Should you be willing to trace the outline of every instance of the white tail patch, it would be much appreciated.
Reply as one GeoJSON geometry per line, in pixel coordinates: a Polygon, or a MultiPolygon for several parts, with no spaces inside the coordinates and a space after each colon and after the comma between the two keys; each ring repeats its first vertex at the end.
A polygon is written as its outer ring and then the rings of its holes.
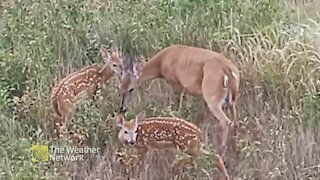
{"type": "Polygon", "coordinates": [[[237,80],[238,78],[237,72],[236,74],[233,70],[231,73],[233,77],[237,80]]]}
{"type": "Polygon", "coordinates": [[[229,79],[227,75],[224,75],[224,87],[226,88],[229,81],[229,79]]]}

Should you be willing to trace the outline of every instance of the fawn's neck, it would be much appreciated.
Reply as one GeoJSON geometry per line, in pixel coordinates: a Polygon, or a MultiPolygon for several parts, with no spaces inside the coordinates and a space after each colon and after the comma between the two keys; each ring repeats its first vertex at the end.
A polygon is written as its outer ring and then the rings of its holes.
{"type": "Polygon", "coordinates": [[[111,69],[108,64],[105,64],[100,70],[99,72],[101,76],[101,81],[104,82],[106,81],[113,76],[114,73],[111,69]]]}

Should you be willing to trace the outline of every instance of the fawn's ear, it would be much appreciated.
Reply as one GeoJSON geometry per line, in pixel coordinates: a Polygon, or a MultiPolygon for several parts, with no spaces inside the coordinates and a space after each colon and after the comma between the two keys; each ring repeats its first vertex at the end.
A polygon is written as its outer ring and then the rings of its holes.
{"type": "Polygon", "coordinates": [[[137,125],[138,125],[142,124],[146,117],[145,112],[143,111],[141,112],[137,115],[135,120],[137,125]]]}
{"type": "Polygon", "coordinates": [[[118,115],[116,115],[115,118],[115,122],[117,126],[122,128],[125,120],[122,114],[118,115]]]}
{"type": "Polygon", "coordinates": [[[104,47],[103,46],[100,50],[101,55],[104,61],[106,62],[110,60],[111,58],[111,54],[110,50],[104,47]]]}

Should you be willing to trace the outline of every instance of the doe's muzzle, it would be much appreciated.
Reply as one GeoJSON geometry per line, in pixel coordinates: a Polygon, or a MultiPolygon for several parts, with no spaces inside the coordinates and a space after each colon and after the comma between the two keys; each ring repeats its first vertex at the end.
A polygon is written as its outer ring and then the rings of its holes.
{"type": "Polygon", "coordinates": [[[123,94],[122,97],[119,111],[121,113],[123,113],[127,111],[127,108],[124,106],[125,102],[124,104],[125,100],[126,94],[123,94]]]}
{"type": "Polygon", "coordinates": [[[119,112],[121,113],[125,113],[127,110],[128,109],[124,107],[120,107],[119,112]]]}

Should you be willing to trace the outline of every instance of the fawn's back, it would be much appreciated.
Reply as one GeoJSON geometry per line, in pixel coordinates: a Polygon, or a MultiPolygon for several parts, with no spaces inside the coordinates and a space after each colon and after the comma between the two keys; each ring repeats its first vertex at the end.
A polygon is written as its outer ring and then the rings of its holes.
{"type": "Polygon", "coordinates": [[[82,97],[81,92],[85,92],[83,91],[98,83],[99,79],[99,72],[97,68],[93,67],[84,67],[78,71],[67,76],[63,79],[54,87],[52,95],[52,98],[61,99],[59,98],[68,99],[73,103],[75,102],[77,96],[82,97]]]}
{"type": "Polygon", "coordinates": [[[136,147],[148,147],[160,149],[167,148],[174,148],[185,149],[192,141],[203,142],[204,138],[203,132],[195,125],[185,120],[180,118],[170,117],[154,117],[142,119],[140,120],[138,115],[138,118],[129,121],[125,121],[118,123],[121,128],[119,132],[119,137],[120,141],[135,144],[136,147]]]}
{"type": "Polygon", "coordinates": [[[185,146],[189,144],[191,140],[202,142],[204,139],[202,131],[195,125],[185,120],[179,118],[169,117],[155,117],[151,118],[147,118],[138,128],[137,145],[145,145],[156,148],[174,148],[178,147],[183,150],[185,146]]]}

